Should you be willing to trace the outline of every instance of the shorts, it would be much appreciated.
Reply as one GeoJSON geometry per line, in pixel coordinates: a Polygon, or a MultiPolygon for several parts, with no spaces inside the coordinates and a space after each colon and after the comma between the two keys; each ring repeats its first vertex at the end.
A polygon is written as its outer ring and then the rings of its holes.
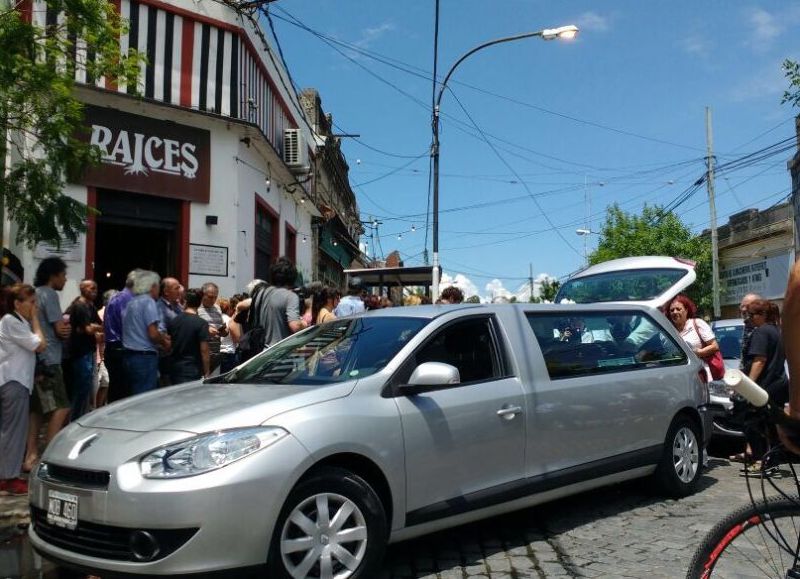
{"type": "Polygon", "coordinates": [[[44,367],[45,371],[39,374],[34,381],[34,385],[30,407],[32,412],[37,412],[43,415],[47,415],[58,409],[69,409],[71,405],[66,390],[62,369],[60,365],[49,365],[44,367]]]}
{"type": "Polygon", "coordinates": [[[94,391],[104,388],[108,388],[109,384],[109,377],[107,369],[105,365],[104,361],[101,360],[95,367],[94,378],[94,391]]]}

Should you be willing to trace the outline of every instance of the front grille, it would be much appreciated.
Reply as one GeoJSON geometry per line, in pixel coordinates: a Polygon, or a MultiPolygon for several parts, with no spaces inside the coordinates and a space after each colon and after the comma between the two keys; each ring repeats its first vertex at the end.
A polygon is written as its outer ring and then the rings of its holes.
{"type": "Polygon", "coordinates": [[[142,529],[134,529],[79,521],[74,531],[48,524],[45,510],[31,506],[31,522],[36,533],[43,541],[60,548],[79,554],[110,560],[139,562],[132,552],[130,545],[131,535],[137,531],[143,530],[149,532],[157,540],[159,547],[158,553],[151,560],[159,560],[171,554],[187,542],[198,530],[197,528],[164,530],[142,529]]]}
{"type": "Polygon", "coordinates": [[[107,489],[110,479],[110,473],[106,471],[89,470],[63,466],[50,463],[42,463],[39,468],[38,475],[39,479],[76,486],[107,489]]]}

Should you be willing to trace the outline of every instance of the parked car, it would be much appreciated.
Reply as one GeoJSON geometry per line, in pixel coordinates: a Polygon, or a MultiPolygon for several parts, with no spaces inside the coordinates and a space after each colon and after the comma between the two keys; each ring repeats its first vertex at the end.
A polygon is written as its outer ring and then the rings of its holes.
{"type": "MultiPolygon", "coordinates": [[[[744,435],[739,424],[735,421],[730,420],[729,413],[733,406],[732,398],[733,392],[722,380],[716,380],[709,383],[710,405],[713,426],[712,435],[712,441],[744,441],[744,435]]],[[[734,318],[714,321],[711,325],[723,356],[726,368],[739,369],[744,326],[743,320],[734,318]]]]}
{"type": "MultiPolygon", "coordinates": [[[[573,276],[560,288],[555,302],[582,303],[625,302],[646,304],[655,307],[666,305],[672,298],[687,288],[696,280],[693,261],[661,256],[639,256],[608,261],[586,268],[573,276]]],[[[712,436],[714,440],[735,442],[744,438],[736,422],[730,420],[729,412],[733,406],[731,399],[732,390],[721,380],[709,382],[709,411],[713,418],[712,436]]],[[[741,319],[717,320],[711,324],[727,367],[738,368],[744,324],[741,319]]]]}
{"type": "Polygon", "coordinates": [[[53,439],[32,479],[30,542],[42,556],[66,566],[101,575],[127,574],[150,577],[228,571],[239,577],[250,568],[265,570],[268,577],[369,579],[378,575],[384,545],[635,477],[652,476],[666,494],[680,497],[696,490],[701,470],[701,450],[711,427],[700,363],[661,314],[650,306],[630,304],[560,305],[463,305],[384,309],[312,327],[281,342],[226,375],[208,381],[169,387],[118,402],[77,419],[53,439]]]}

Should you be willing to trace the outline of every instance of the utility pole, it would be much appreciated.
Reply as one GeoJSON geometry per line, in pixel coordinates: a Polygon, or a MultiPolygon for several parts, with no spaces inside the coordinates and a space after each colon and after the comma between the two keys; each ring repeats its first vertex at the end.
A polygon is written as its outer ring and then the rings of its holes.
{"type": "Polygon", "coordinates": [[[712,280],[713,314],[715,319],[719,319],[721,315],[720,305],[718,239],[715,199],[714,178],[714,171],[715,159],[713,153],[713,140],[711,118],[711,111],[710,107],[706,107],[705,111],[707,144],[707,176],[706,180],[708,193],[710,214],[710,224],[712,248],[712,280]]]}
{"type": "Polygon", "coordinates": [[[533,274],[532,263],[529,263],[529,275],[530,293],[530,297],[529,301],[532,302],[534,297],[534,283],[533,274]]]}

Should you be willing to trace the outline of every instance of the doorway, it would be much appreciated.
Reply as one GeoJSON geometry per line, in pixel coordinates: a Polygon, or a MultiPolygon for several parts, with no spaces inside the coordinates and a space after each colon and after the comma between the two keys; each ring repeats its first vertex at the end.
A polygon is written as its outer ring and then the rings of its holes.
{"type": "Polygon", "coordinates": [[[97,190],[97,207],[100,213],[96,220],[94,276],[101,293],[109,289],[123,289],[128,271],[137,268],[152,270],[163,276],[179,277],[179,228],[181,212],[181,202],[177,200],[110,190],[97,190]]]}

